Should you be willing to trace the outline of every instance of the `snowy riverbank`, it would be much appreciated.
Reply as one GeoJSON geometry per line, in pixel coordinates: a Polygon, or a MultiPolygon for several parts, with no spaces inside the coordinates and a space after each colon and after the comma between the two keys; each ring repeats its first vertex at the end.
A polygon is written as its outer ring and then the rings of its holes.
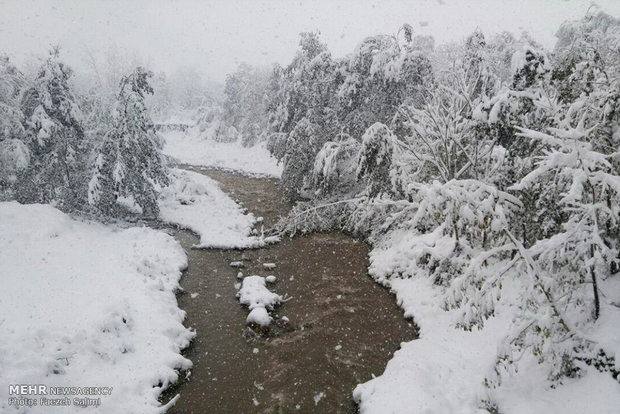
{"type": "MultiPolygon", "coordinates": [[[[175,295],[183,269],[187,266],[186,255],[178,242],[164,232],[142,227],[125,228],[74,219],[49,205],[0,202],[0,272],[3,284],[0,299],[0,412],[48,412],[45,407],[35,407],[32,411],[14,410],[16,404],[9,404],[9,384],[40,384],[68,387],[114,387],[110,395],[99,396],[101,405],[94,411],[104,413],[159,413],[163,410],[158,401],[159,394],[178,378],[178,370],[190,368],[192,363],[180,354],[196,333],[183,326],[184,312],[178,307],[175,295]]],[[[172,184],[163,190],[159,200],[162,220],[195,231],[201,238],[200,247],[252,247],[265,244],[265,239],[250,235],[255,218],[247,214],[210,179],[200,174],[179,170],[171,170],[172,184]]],[[[63,408],[54,408],[54,413],[75,412],[74,404],[63,408]]]]}
{"type": "Polygon", "coordinates": [[[280,177],[282,170],[282,166],[278,165],[277,161],[267,150],[262,143],[251,147],[242,147],[239,142],[224,143],[214,141],[201,136],[198,130],[194,128],[186,132],[167,131],[163,134],[165,142],[163,152],[180,163],[197,166],[217,168],[241,172],[253,175],[280,177]]]}
{"type": "MultiPolygon", "coordinates": [[[[190,367],[192,363],[180,354],[195,334],[183,325],[184,312],[178,308],[175,296],[182,270],[186,265],[186,257],[180,245],[168,234],[146,228],[120,228],[75,220],[49,205],[22,205],[15,202],[0,203],[0,270],[3,286],[0,295],[0,412],[14,412],[9,405],[8,384],[44,384],[48,386],[113,387],[111,394],[99,396],[101,405],[94,411],[105,413],[158,413],[162,411],[158,398],[162,390],[177,379],[177,370],[190,367]]],[[[54,409],[54,413],[76,412],[73,406],[54,409]]],[[[40,413],[50,412],[48,408],[38,406],[27,412],[40,413]]]]}
{"type": "MultiPolygon", "coordinates": [[[[484,388],[483,380],[493,369],[497,353],[508,333],[518,308],[519,277],[504,276],[501,292],[502,300],[495,309],[495,316],[490,318],[480,330],[465,331],[456,327],[462,312],[458,310],[446,311],[443,307],[445,300],[445,289],[434,284],[432,278],[420,275],[415,259],[421,244],[410,231],[393,231],[377,242],[370,254],[370,274],[379,282],[390,288],[396,295],[398,303],[404,310],[407,317],[412,317],[420,329],[419,338],[404,344],[389,362],[384,374],[355,388],[354,395],[362,413],[488,413],[479,402],[491,398],[501,404],[503,414],[534,414],[538,413],[577,414],[588,412],[606,414],[615,413],[620,405],[619,384],[610,375],[583,364],[584,377],[574,379],[566,378],[560,386],[551,389],[545,371],[528,351],[523,354],[521,368],[495,389],[484,388]]],[[[602,316],[590,332],[583,332],[591,339],[620,355],[620,308],[612,304],[620,302],[620,284],[611,279],[605,282],[604,291],[615,294],[604,299],[602,316]]],[[[450,241],[448,237],[444,240],[427,239],[424,244],[426,249],[440,255],[450,241]]]]}
{"type": "Polygon", "coordinates": [[[200,235],[200,244],[195,247],[206,248],[247,248],[258,247],[277,240],[273,238],[266,238],[259,234],[251,235],[253,227],[257,220],[251,213],[247,213],[234,201],[223,192],[215,181],[204,175],[195,172],[173,169],[171,173],[172,181],[171,185],[163,190],[159,200],[161,218],[166,222],[186,228],[200,235]]]}

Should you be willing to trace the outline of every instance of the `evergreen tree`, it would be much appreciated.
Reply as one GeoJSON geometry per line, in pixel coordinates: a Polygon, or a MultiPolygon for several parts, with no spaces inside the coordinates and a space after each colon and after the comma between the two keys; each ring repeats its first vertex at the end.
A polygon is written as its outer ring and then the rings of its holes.
{"type": "Polygon", "coordinates": [[[23,125],[24,118],[19,106],[19,97],[25,81],[23,75],[10,62],[8,57],[0,54],[0,196],[3,197],[2,192],[10,190],[16,178],[16,174],[26,168],[29,163],[30,154],[28,148],[24,142],[25,131],[23,125]]]}
{"type": "Polygon", "coordinates": [[[316,155],[321,149],[323,145],[338,133],[335,96],[335,65],[325,44],[321,42],[315,33],[301,33],[300,49],[290,65],[281,70],[276,66],[269,85],[268,112],[271,135],[269,141],[269,149],[284,165],[282,181],[289,197],[309,196],[309,191],[312,184],[311,175],[316,155]]]}
{"type": "Polygon", "coordinates": [[[154,93],[148,81],[152,74],[139,66],[134,72],[124,77],[120,83],[120,89],[113,113],[112,126],[105,136],[97,152],[93,174],[88,187],[88,202],[105,215],[112,216],[131,214],[137,214],[155,218],[159,212],[157,200],[161,186],[168,184],[169,180],[166,164],[160,151],[159,141],[145,105],[145,96],[154,93]]]}
{"type": "Polygon", "coordinates": [[[0,54],[0,141],[8,139],[20,139],[24,137],[23,116],[19,107],[19,96],[25,83],[24,77],[10,61],[8,56],[0,54]]]}
{"type": "Polygon", "coordinates": [[[24,93],[22,100],[22,110],[25,116],[25,140],[30,152],[31,160],[29,167],[19,175],[16,190],[17,199],[22,202],[53,203],[65,210],[79,209],[83,206],[86,198],[85,183],[85,174],[84,133],[82,125],[82,116],[68,83],[72,70],[59,60],[58,49],[53,49],[39,70],[33,86],[24,93]]]}

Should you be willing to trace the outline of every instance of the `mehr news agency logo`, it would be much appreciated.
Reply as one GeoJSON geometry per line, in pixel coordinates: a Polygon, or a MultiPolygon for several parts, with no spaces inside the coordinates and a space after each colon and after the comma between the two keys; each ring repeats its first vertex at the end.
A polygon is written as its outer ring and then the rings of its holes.
{"type": "Polygon", "coordinates": [[[97,407],[101,405],[102,396],[110,396],[114,387],[99,387],[95,386],[89,387],[72,386],[68,387],[64,386],[49,386],[41,384],[9,384],[9,392],[8,405],[18,408],[25,407],[65,407],[69,406],[84,407],[97,407]]]}

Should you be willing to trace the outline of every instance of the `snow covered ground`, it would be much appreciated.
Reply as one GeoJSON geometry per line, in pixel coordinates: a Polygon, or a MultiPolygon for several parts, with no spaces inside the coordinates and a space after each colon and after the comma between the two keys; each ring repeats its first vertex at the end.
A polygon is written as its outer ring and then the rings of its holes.
{"type": "MultiPolygon", "coordinates": [[[[8,384],[44,384],[48,386],[113,387],[111,395],[101,396],[100,406],[94,411],[105,413],[149,413],[162,412],[157,399],[162,390],[177,379],[177,370],[191,367],[191,363],[179,353],[195,334],[183,326],[184,312],[178,308],[175,295],[182,269],[187,265],[185,253],[172,237],[162,232],[146,228],[122,228],[75,220],[49,205],[24,205],[13,202],[0,203],[0,270],[3,286],[0,296],[0,412],[28,412],[9,405],[8,384]]],[[[246,248],[260,246],[274,240],[251,234],[256,218],[247,213],[223,192],[213,180],[201,174],[172,169],[172,184],[161,192],[159,202],[162,220],[195,231],[200,237],[199,247],[246,248]]],[[[53,412],[75,412],[75,406],[70,406],[53,412]]],[[[48,412],[47,407],[38,407],[31,412],[48,412]]]]}
{"type": "Polygon", "coordinates": [[[256,219],[251,213],[247,213],[236,203],[221,190],[215,181],[199,173],[177,169],[172,169],[172,184],[163,190],[159,200],[160,216],[164,221],[173,224],[192,230],[200,236],[200,244],[195,247],[206,248],[250,248],[263,246],[278,239],[251,234],[256,219]]]}
{"type": "MultiPolygon", "coordinates": [[[[480,407],[480,400],[487,400],[489,390],[483,386],[483,381],[493,368],[498,346],[507,333],[515,311],[510,304],[517,300],[510,297],[510,292],[516,292],[518,280],[506,280],[502,289],[503,305],[496,308],[495,315],[487,321],[483,329],[469,332],[455,327],[458,311],[445,311],[442,307],[444,300],[442,289],[434,284],[431,278],[416,276],[414,262],[410,259],[412,234],[405,231],[396,231],[378,242],[370,255],[370,273],[379,282],[391,288],[407,317],[413,317],[420,330],[420,338],[404,344],[389,362],[382,375],[356,387],[353,398],[359,403],[360,413],[488,413],[480,407]]],[[[559,414],[595,412],[603,414],[617,413],[620,406],[620,385],[609,376],[587,366],[585,378],[565,380],[564,384],[554,389],[550,388],[544,372],[529,353],[524,353],[522,369],[492,392],[493,400],[499,403],[502,413],[515,414],[555,413],[559,414]]],[[[610,304],[615,301],[620,302],[620,286],[610,287],[603,290],[616,293],[614,297],[609,297],[594,331],[587,334],[620,356],[620,308],[610,304]]]]}
{"type": "MultiPolygon", "coordinates": [[[[158,401],[161,391],[177,379],[177,370],[191,367],[191,362],[180,354],[195,334],[183,325],[184,313],[177,305],[175,294],[182,271],[187,265],[185,252],[170,235],[148,228],[125,228],[76,220],[49,205],[24,205],[14,202],[1,202],[0,207],[0,344],[0,412],[49,413],[49,407],[17,408],[9,400],[9,384],[41,384],[68,387],[114,387],[110,395],[97,396],[101,403],[93,411],[104,413],[159,413],[163,411],[158,401]]],[[[261,246],[274,240],[253,233],[256,217],[246,212],[220,189],[216,182],[201,174],[172,168],[170,186],[163,189],[159,199],[161,220],[195,231],[200,237],[199,247],[230,248],[247,248],[261,246]]],[[[75,412],[75,404],[61,409],[54,408],[54,413],[75,412]]]]}
{"type": "MultiPolygon", "coordinates": [[[[163,388],[177,379],[177,369],[190,367],[192,363],[179,353],[195,334],[183,326],[184,312],[178,308],[175,293],[182,270],[187,264],[183,249],[170,235],[147,228],[133,228],[123,229],[75,220],[49,205],[22,205],[15,202],[0,203],[0,278],[2,282],[0,295],[0,412],[50,413],[50,407],[16,410],[9,405],[9,384],[44,384],[48,386],[113,387],[110,395],[101,395],[100,405],[87,412],[110,413],[161,413],[162,409],[157,399],[163,388]]],[[[73,405],[65,408],[54,408],[54,413],[75,412],[77,408],[73,405]]]]}
{"type": "Polygon", "coordinates": [[[191,129],[186,132],[169,131],[162,133],[165,143],[163,152],[180,163],[192,165],[218,168],[236,171],[254,175],[280,177],[282,170],[282,166],[278,165],[277,161],[262,144],[247,148],[242,146],[237,142],[227,143],[217,142],[202,137],[197,129],[191,129]]]}

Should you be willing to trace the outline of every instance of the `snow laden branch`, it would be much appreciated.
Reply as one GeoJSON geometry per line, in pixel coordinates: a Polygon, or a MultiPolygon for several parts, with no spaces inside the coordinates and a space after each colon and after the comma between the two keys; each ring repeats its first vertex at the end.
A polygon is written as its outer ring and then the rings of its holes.
{"type": "Polygon", "coordinates": [[[556,196],[551,200],[542,192],[538,201],[541,205],[555,203],[558,230],[548,237],[539,240],[527,249],[509,229],[504,230],[522,258],[520,269],[531,283],[523,292],[524,311],[519,314],[522,327],[507,341],[498,361],[505,369],[514,362],[514,354],[529,348],[541,364],[548,366],[548,378],[553,381],[580,375],[582,368],[578,363],[583,361],[604,371],[618,372],[610,364],[606,351],[586,336],[591,322],[597,320],[601,313],[601,282],[611,277],[618,267],[618,215],[620,211],[620,178],[609,154],[596,148],[597,136],[604,125],[594,108],[601,105],[593,95],[565,108],[557,127],[550,127],[546,133],[526,128],[518,128],[517,137],[542,144],[541,155],[535,157],[535,168],[508,189],[521,192],[553,183],[556,196]]]}
{"type": "Polygon", "coordinates": [[[549,260],[555,264],[560,260],[578,269],[579,278],[588,277],[592,283],[594,308],[593,317],[597,319],[600,313],[600,303],[597,273],[605,278],[610,275],[611,266],[617,266],[617,245],[613,239],[618,233],[618,214],[620,210],[620,178],[614,168],[610,155],[593,149],[593,137],[600,125],[597,119],[592,117],[592,112],[586,107],[579,113],[573,106],[568,109],[563,128],[549,128],[550,134],[521,128],[517,136],[542,142],[548,149],[538,158],[536,167],[519,182],[512,186],[512,190],[521,190],[531,187],[535,184],[554,179],[559,196],[558,207],[563,211],[564,221],[561,225],[563,230],[548,239],[539,241],[535,247],[537,256],[549,260]],[[562,253],[568,251],[574,252],[571,259],[561,259],[562,253]],[[575,122],[571,127],[571,117],[575,122]]]}

